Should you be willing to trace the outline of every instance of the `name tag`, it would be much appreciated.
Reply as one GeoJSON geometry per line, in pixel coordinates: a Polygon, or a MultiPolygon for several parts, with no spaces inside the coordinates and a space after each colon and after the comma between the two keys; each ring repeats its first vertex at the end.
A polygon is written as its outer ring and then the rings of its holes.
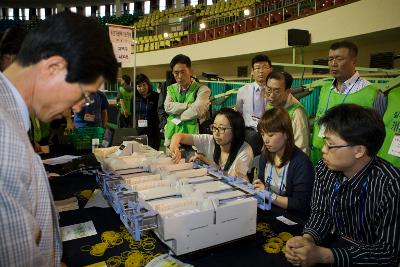
{"type": "Polygon", "coordinates": [[[393,139],[391,145],[389,149],[388,154],[398,157],[400,157],[400,135],[398,134],[396,134],[393,139]]]}
{"type": "Polygon", "coordinates": [[[148,123],[147,120],[138,120],[138,127],[143,128],[144,127],[148,127],[148,123]]]}
{"type": "Polygon", "coordinates": [[[84,117],[84,121],[90,122],[94,122],[95,120],[95,116],[94,114],[86,113],[85,113],[84,117]]]}
{"type": "Polygon", "coordinates": [[[181,122],[182,121],[178,118],[174,118],[172,121],[175,125],[179,125],[181,122]]]}

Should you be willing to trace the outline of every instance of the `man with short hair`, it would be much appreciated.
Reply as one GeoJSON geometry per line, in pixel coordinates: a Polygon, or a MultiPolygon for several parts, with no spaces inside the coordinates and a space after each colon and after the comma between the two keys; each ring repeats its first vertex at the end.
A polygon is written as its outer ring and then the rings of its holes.
{"type": "Polygon", "coordinates": [[[245,137],[245,141],[252,147],[254,156],[260,155],[263,144],[261,136],[257,131],[258,120],[262,117],[266,107],[266,102],[264,96],[264,90],[267,75],[271,72],[272,68],[271,62],[267,55],[259,54],[252,59],[252,74],[255,79],[255,82],[245,85],[238,89],[236,104],[236,110],[240,112],[244,119],[246,128],[245,137]]]}
{"type": "Polygon", "coordinates": [[[400,170],[376,156],[385,138],[385,128],[381,117],[375,110],[352,104],[344,104],[335,106],[326,112],[319,122],[323,127],[324,144],[322,149],[323,159],[318,162],[312,198],[310,217],[304,228],[303,235],[292,238],[287,242],[285,256],[293,265],[310,266],[320,263],[330,264],[334,266],[397,266],[400,254],[400,212],[399,208],[400,198],[400,170]],[[321,246],[331,233],[350,241],[348,246],[339,245],[331,248],[321,246]]]}
{"type": "Polygon", "coordinates": [[[288,112],[291,119],[295,143],[295,145],[308,155],[309,153],[309,139],[310,135],[308,123],[308,119],[303,106],[291,93],[291,86],[294,78],[288,73],[283,71],[273,71],[268,74],[265,92],[266,101],[268,102],[267,109],[272,108],[285,108],[288,112]]]}
{"type": "Polygon", "coordinates": [[[337,105],[348,103],[352,103],[367,107],[372,107],[377,110],[379,114],[383,115],[386,109],[386,100],[383,94],[377,88],[370,84],[367,80],[363,79],[355,69],[357,61],[358,49],[354,43],[347,41],[342,41],[331,44],[329,52],[329,59],[328,63],[331,75],[334,77],[334,81],[327,83],[321,88],[317,110],[313,129],[311,155],[311,159],[314,166],[321,157],[321,149],[323,145],[323,140],[320,133],[320,128],[317,122],[319,118],[323,116],[328,109],[337,105]]]}
{"type": "Polygon", "coordinates": [[[186,133],[195,134],[199,133],[199,123],[202,123],[206,118],[206,116],[210,102],[209,98],[212,91],[208,87],[197,82],[192,77],[191,61],[188,56],[179,54],[171,60],[170,65],[172,72],[176,81],[176,83],[167,87],[167,95],[164,104],[165,112],[169,114],[165,128],[164,135],[165,137],[164,146],[169,146],[172,136],[176,133],[186,133]]]}
{"type": "Polygon", "coordinates": [[[0,76],[0,239],[2,243],[0,247],[0,266],[60,266],[62,249],[58,219],[48,181],[41,159],[33,150],[26,132],[30,129],[29,112],[42,121],[47,122],[62,117],[63,112],[71,107],[75,111],[79,111],[82,105],[91,102],[89,94],[95,92],[105,79],[115,81],[118,68],[110,40],[103,28],[95,19],[85,17],[69,12],[62,12],[47,19],[39,27],[28,34],[16,59],[0,76]]]}

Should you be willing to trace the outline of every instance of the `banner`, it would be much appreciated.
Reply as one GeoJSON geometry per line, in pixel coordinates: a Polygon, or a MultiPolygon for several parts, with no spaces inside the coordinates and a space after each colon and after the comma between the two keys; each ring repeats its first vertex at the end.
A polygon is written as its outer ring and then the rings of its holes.
{"type": "Polygon", "coordinates": [[[133,41],[132,36],[132,30],[128,28],[109,26],[109,33],[110,39],[112,43],[114,51],[117,61],[121,63],[125,63],[132,62],[131,46],[133,41]]]}

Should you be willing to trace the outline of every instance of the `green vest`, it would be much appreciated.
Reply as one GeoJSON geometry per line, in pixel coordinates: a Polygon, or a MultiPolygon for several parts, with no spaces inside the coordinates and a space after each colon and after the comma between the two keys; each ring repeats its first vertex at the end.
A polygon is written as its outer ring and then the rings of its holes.
{"type": "Polygon", "coordinates": [[[34,115],[31,115],[31,119],[33,127],[34,139],[35,142],[39,142],[44,138],[48,137],[49,135],[50,124],[41,122],[39,120],[38,121],[34,115]]]}
{"type": "MultiPolygon", "coordinates": [[[[287,111],[290,117],[290,119],[293,119],[294,113],[298,108],[302,108],[304,109],[303,105],[300,103],[295,103],[291,105],[286,108],[287,111]]],[[[267,104],[266,110],[269,110],[273,108],[273,106],[269,104],[267,104]]]]}
{"type": "Polygon", "coordinates": [[[293,104],[288,107],[287,108],[288,114],[289,112],[290,119],[293,119],[294,113],[298,108],[300,108],[304,109],[303,105],[300,103],[297,103],[293,104]]]}
{"type": "MultiPolygon", "coordinates": [[[[176,133],[186,133],[195,134],[199,133],[198,122],[197,124],[197,119],[194,119],[180,122],[179,125],[177,125],[171,121],[176,117],[176,115],[170,114],[167,119],[167,122],[165,126],[165,137],[169,139],[176,133]]],[[[181,95],[179,91],[179,84],[174,84],[167,87],[167,92],[171,97],[173,102],[186,103],[194,103],[198,89],[201,85],[196,82],[192,82],[185,94],[181,95]]]]}
{"type": "Polygon", "coordinates": [[[364,107],[372,108],[376,96],[378,92],[378,89],[372,85],[369,85],[358,91],[354,93],[347,95],[347,98],[345,99],[346,95],[337,93],[335,90],[331,89],[332,85],[333,84],[329,82],[323,86],[320,92],[319,101],[315,119],[314,121],[312,137],[312,144],[310,156],[311,160],[314,165],[321,159],[322,155],[321,149],[322,149],[324,141],[319,135],[320,128],[318,124],[318,120],[332,107],[343,104],[344,98],[346,104],[350,103],[357,104],[364,107]]]}
{"type": "MultiPolygon", "coordinates": [[[[120,86],[119,89],[121,96],[124,102],[126,108],[129,114],[130,116],[131,114],[131,103],[133,94],[133,90],[130,92],[126,91],[124,87],[122,86],[120,86]]],[[[122,108],[119,104],[119,108],[121,114],[122,112],[122,108]]]]}
{"type": "Polygon", "coordinates": [[[400,86],[391,90],[388,95],[388,102],[387,109],[385,113],[383,118],[386,132],[386,136],[383,144],[379,152],[378,151],[378,156],[388,161],[396,167],[400,169],[400,157],[392,155],[388,153],[394,137],[396,133],[400,135],[400,86]]]}

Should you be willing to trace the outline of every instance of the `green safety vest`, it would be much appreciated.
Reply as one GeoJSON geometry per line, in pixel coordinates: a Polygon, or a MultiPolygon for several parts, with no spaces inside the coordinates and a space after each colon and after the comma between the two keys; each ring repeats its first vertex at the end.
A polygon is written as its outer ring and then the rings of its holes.
{"type": "MultiPolygon", "coordinates": [[[[300,103],[295,103],[291,105],[286,108],[287,111],[290,117],[290,119],[293,119],[294,113],[298,108],[302,108],[304,109],[303,105],[300,103]]],[[[266,110],[270,110],[270,109],[274,108],[272,105],[268,104],[266,108],[266,110]]]]}
{"type": "Polygon", "coordinates": [[[49,136],[50,124],[41,122],[33,115],[31,115],[31,119],[33,127],[33,131],[34,135],[33,137],[35,142],[38,142],[44,138],[45,138],[49,136]]]}
{"type": "Polygon", "coordinates": [[[388,161],[396,167],[400,169],[400,157],[388,154],[393,139],[396,134],[400,134],[400,86],[391,90],[388,95],[388,102],[387,109],[385,113],[383,118],[386,132],[386,136],[383,144],[379,152],[378,151],[378,156],[388,161]]]}
{"type": "MultiPolygon", "coordinates": [[[[129,114],[130,116],[131,114],[131,103],[133,94],[133,90],[130,92],[126,91],[124,87],[122,86],[120,86],[119,89],[121,96],[125,104],[125,108],[126,107],[129,114]]],[[[122,113],[122,107],[121,107],[118,102],[120,113],[122,113]]]]}
{"type": "Polygon", "coordinates": [[[320,92],[319,101],[315,119],[314,121],[312,137],[312,145],[311,149],[310,158],[313,164],[316,165],[318,161],[322,158],[322,154],[321,150],[323,146],[324,141],[319,135],[320,128],[318,124],[318,121],[325,113],[328,110],[332,107],[342,104],[344,99],[346,104],[350,103],[357,104],[361,106],[370,108],[372,107],[376,96],[378,92],[378,89],[372,85],[369,85],[358,91],[354,93],[348,95],[345,100],[346,95],[337,93],[335,90],[331,89],[332,85],[333,84],[329,82],[323,86],[320,92]]]}
{"type": "Polygon", "coordinates": [[[290,119],[293,119],[294,113],[298,108],[300,108],[304,109],[303,105],[300,103],[297,103],[293,104],[288,107],[287,108],[288,114],[289,112],[290,119]]]}
{"type": "MultiPolygon", "coordinates": [[[[169,139],[176,133],[186,133],[195,134],[199,133],[199,129],[197,119],[194,119],[180,122],[179,125],[174,124],[172,121],[177,115],[170,114],[167,119],[167,122],[165,126],[165,137],[169,139]]],[[[173,102],[186,103],[194,103],[198,89],[201,85],[194,81],[189,87],[185,94],[181,95],[179,91],[179,84],[174,84],[167,87],[167,91],[171,97],[173,102]]]]}

